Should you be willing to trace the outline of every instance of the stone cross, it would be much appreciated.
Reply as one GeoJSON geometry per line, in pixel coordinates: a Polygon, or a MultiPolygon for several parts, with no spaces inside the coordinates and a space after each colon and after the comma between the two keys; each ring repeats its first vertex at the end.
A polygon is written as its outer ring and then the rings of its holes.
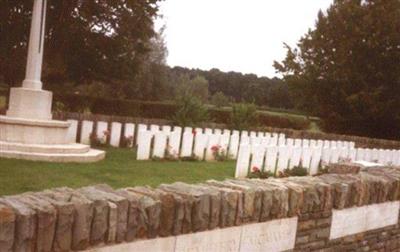
{"type": "Polygon", "coordinates": [[[37,89],[42,90],[41,74],[42,70],[43,54],[44,41],[45,33],[46,11],[47,0],[34,0],[32,19],[28,52],[26,72],[26,76],[23,82],[23,88],[37,89]]]}

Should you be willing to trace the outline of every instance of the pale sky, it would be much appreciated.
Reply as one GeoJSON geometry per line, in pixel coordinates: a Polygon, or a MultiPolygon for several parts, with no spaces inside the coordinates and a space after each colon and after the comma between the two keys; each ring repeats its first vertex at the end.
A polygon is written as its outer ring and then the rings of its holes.
{"type": "Polygon", "coordinates": [[[283,60],[286,54],[283,45],[283,41],[294,47],[300,38],[308,29],[314,27],[319,9],[326,10],[334,0],[167,0],[162,3],[161,12],[164,18],[156,24],[160,27],[160,22],[166,25],[165,35],[169,54],[167,63],[171,66],[181,66],[206,70],[217,68],[223,71],[234,71],[246,73],[254,73],[260,76],[276,77],[275,70],[272,65],[274,60],[283,60]]]}

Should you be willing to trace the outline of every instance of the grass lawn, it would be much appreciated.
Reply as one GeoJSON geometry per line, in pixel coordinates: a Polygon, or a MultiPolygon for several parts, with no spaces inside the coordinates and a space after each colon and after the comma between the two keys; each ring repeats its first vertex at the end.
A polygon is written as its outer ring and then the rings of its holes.
{"type": "Polygon", "coordinates": [[[172,183],[178,181],[190,183],[201,182],[210,179],[222,180],[226,178],[232,178],[234,174],[235,161],[223,162],[213,162],[209,163],[203,162],[172,162],[136,161],[133,151],[124,149],[107,149],[107,156],[106,160],[93,164],[58,164],[5,159],[0,159],[0,195],[8,195],[21,193],[29,191],[37,191],[57,187],[68,186],[73,188],[102,183],[106,183],[115,188],[144,185],[156,186],[163,183],[172,183]]]}

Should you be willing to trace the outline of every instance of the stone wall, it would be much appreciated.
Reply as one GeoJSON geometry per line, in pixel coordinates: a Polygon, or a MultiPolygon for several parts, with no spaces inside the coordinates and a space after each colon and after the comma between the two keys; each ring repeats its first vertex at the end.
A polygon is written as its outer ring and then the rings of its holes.
{"type": "Polygon", "coordinates": [[[0,251],[63,251],[80,250],[103,251],[283,251],[400,251],[400,228],[398,223],[400,206],[400,168],[375,168],[351,175],[335,174],[327,174],[317,177],[295,177],[282,179],[209,181],[194,185],[179,183],[161,185],[157,188],[137,187],[115,190],[105,185],[99,185],[77,189],[61,188],[0,198],[0,251]]]}

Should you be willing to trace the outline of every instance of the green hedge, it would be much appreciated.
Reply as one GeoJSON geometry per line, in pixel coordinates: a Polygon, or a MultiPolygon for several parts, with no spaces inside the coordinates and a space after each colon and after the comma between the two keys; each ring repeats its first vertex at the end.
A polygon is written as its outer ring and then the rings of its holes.
{"type": "MultiPolygon", "coordinates": [[[[168,102],[154,102],[131,100],[108,99],[77,95],[65,95],[55,94],[54,97],[55,102],[60,102],[64,105],[64,109],[70,112],[83,112],[88,109],[91,113],[98,114],[121,116],[134,117],[139,117],[153,119],[170,119],[175,113],[177,109],[176,104],[168,102]]],[[[280,128],[287,128],[303,130],[308,129],[310,125],[310,121],[302,118],[291,118],[275,115],[270,115],[263,113],[258,113],[258,122],[254,122],[254,128],[261,126],[266,126],[280,128]]],[[[231,121],[231,111],[222,109],[213,108],[209,108],[210,119],[216,123],[227,124],[229,125],[231,121]]]]}

